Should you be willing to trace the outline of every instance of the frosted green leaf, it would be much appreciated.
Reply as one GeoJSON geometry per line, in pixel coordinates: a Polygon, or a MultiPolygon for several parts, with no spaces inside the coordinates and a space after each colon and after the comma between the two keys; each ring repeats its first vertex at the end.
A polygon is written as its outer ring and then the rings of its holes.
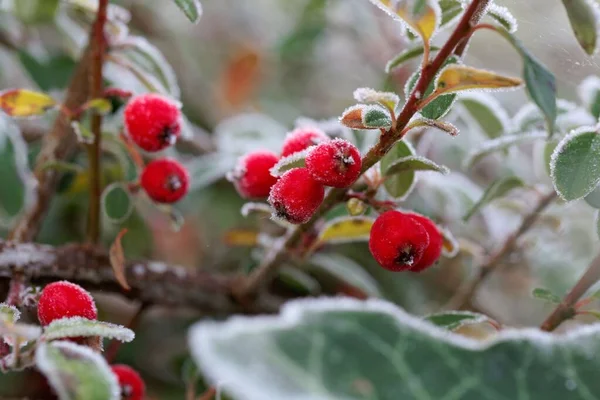
{"type": "Polygon", "coordinates": [[[4,303],[0,303],[0,324],[2,321],[14,323],[15,322],[20,318],[20,311],[15,307],[11,305],[4,303]]]}
{"type": "Polygon", "coordinates": [[[581,327],[566,335],[549,334],[535,329],[504,329],[489,339],[475,340],[449,332],[408,314],[393,304],[379,300],[324,299],[289,302],[285,305],[278,316],[237,316],[224,322],[202,321],[193,326],[188,337],[193,358],[211,383],[219,383],[233,398],[248,400],[283,399],[338,400],[515,400],[519,399],[540,400],[593,399],[600,390],[600,381],[597,377],[600,360],[596,355],[600,350],[600,326],[581,327]]]}
{"type": "Polygon", "coordinates": [[[458,98],[460,103],[469,115],[489,138],[493,139],[503,135],[511,130],[511,123],[509,115],[502,105],[490,94],[477,92],[462,93],[458,98]]]}
{"type": "Polygon", "coordinates": [[[59,4],[59,0],[20,0],[14,3],[14,13],[17,18],[26,24],[31,24],[48,23],[54,20],[59,4]]]}
{"type": "Polygon", "coordinates": [[[563,4],[565,8],[573,31],[577,40],[586,53],[590,55],[594,54],[597,48],[597,43],[598,21],[600,18],[598,11],[598,4],[590,0],[562,0],[563,4]]]}
{"type": "Polygon", "coordinates": [[[390,92],[385,92],[377,91],[373,89],[369,88],[359,88],[354,91],[353,95],[356,101],[360,103],[378,103],[384,106],[390,110],[395,110],[395,109],[400,101],[399,97],[397,94],[390,92]]]}
{"type": "MultiPolygon", "coordinates": [[[[407,49],[403,51],[387,62],[385,69],[385,73],[389,73],[394,69],[398,67],[411,60],[420,56],[424,53],[424,49],[422,45],[418,45],[407,49]]],[[[439,47],[431,46],[431,51],[435,51],[439,50],[439,47]]]]}
{"type": "Polygon", "coordinates": [[[199,0],[174,0],[177,5],[183,12],[190,21],[194,23],[198,22],[199,19],[202,14],[202,9],[201,4],[199,0]]]}
{"type": "Polygon", "coordinates": [[[476,324],[489,320],[489,317],[483,314],[466,311],[448,311],[446,312],[438,313],[429,315],[424,318],[427,321],[439,327],[452,331],[456,330],[462,327],[462,326],[476,324]]]}
{"type": "Polygon", "coordinates": [[[462,13],[463,9],[463,2],[459,0],[439,0],[439,3],[442,13],[440,26],[443,27],[451,24],[458,19],[458,16],[462,13]]]}
{"type": "Polygon", "coordinates": [[[463,221],[467,221],[478,211],[483,207],[492,201],[505,195],[516,188],[523,187],[524,185],[523,181],[519,178],[514,176],[504,178],[500,178],[493,182],[486,190],[483,195],[472,207],[463,218],[463,221]]]}
{"type": "Polygon", "coordinates": [[[450,170],[445,166],[437,164],[431,160],[421,156],[408,156],[398,159],[391,164],[390,164],[386,172],[386,176],[387,176],[414,171],[433,171],[445,174],[449,174],[450,170]]]}
{"type": "MultiPolygon", "coordinates": [[[[270,170],[270,174],[275,177],[280,177],[287,171],[294,168],[298,168],[305,167],[305,160],[309,153],[313,150],[315,146],[310,146],[310,147],[302,151],[294,153],[288,156],[281,158],[270,170]]],[[[228,177],[229,180],[234,178],[228,177]]]]}
{"type": "Polygon", "coordinates": [[[507,30],[511,33],[515,33],[518,28],[518,23],[516,19],[512,14],[506,7],[497,5],[492,3],[489,7],[487,13],[489,16],[501,25],[507,30]]]}
{"type": "Polygon", "coordinates": [[[359,289],[369,296],[376,297],[382,297],[378,282],[370,275],[366,272],[364,268],[353,260],[337,253],[318,253],[311,256],[308,262],[317,271],[323,271],[330,275],[359,289]]]}
{"type": "Polygon", "coordinates": [[[45,327],[43,337],[47,340],[52,340],[70,337],[80,337],[99,336],[105,338],[115,339],[124,342],[129,342],[133,340],[135,336],[131,330],[122,326],[105,322],[93,320],[80,317],[71,317],[67,318],[63,318],[52,321],[49,325],[45,327]]]}
{"type": "Polygon", "coordinates": [[[101,198],[101,204],[103,213],[111,223],[118,224],[124,222],[131,214],[133,210],[133,203],[126,185],[122,182],[114,182],[103,190],[101,198]]]}
{"type": "Polygon", "coordinates": [[[508,135],[484,142],[470,152],[465,159],[463,163],[463,168],[468,169],[480,160],[492,153],[512,147],[529,141],[543,139],[547,137],[547,132],[535,131],[533,132],[529,132],[525,134],[508,135]]]}
{"type": "MultiPolygon", "coordinates": [[[[387,192],[394,198],[404,198],[410,193],[415,183],[415,172],[411,170],[400,174],[393,175],[384,181],[384,186],[387,192]]],[[[399,140],[380,161],[380,170],[382,175],[386,176],[388,170],[396,161],[405,157],[412,156],[415,152],[411,145],[403,140],[399,140]]]]}
{"type": "Polygon", "coordinates": [[[392,126],[392,122],[391,117],[389,111],[381,106],[375,105],[368,105],[363,108],[362,115],[362,123],[366,129],[374,129],[381,128],[386,129],[392,126]]]}
{"type": "Polygon", "coordinates": [[[532,292],[532,296],[537,299],[543,300],[549,302],[549,303],[558,304],[561,302],[561,298],[547,289],[543,288],[535,288],[532,292]]]}
{"type": "Polygon", "coordinates": [[[101,354],[95,352],[88,347],[77,345],[71,342],[58,341],[50,343],[39,343],[35,358],[37,367],[46,377],[60,400],[120,400],[120,387],[115,376],[101,354]]]}
{"type": "Polygon", "coordinates": [[[576,200],[586,196],[594,190],[600,181],[600,136],[595,127],[583,127],[573,131],[559,142],[552,155],[550,166],[551,168],[551,176],[555,188],[557,192],[564,200],[569,201],[576,200]]]}
{"type": "Polygon", "coordinates": [[[302,295],[317,295],[322,292],[320,283],[310,275],[299,269],[287,266],[283,266],[279,271],[278,279],[289,288],[302,295]]]}

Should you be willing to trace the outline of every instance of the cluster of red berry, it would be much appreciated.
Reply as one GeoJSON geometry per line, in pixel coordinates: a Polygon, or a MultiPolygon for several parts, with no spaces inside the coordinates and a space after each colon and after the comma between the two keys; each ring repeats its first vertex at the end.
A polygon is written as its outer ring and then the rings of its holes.
{"type": "Polygon", "coordinates": [[[240,195],[246,198],[263,198],[268,196],[268,200],[274,211],[274,215],[291,223],[300,224],[308,221],[323,201],[326,186],[342,188],[352,185],[361,173],[361,154],[354,145],[342,139],[331,139],[317,128],[300,128],[289,133],[284,142],[281,154],[281,158],[293,156],[310,148],[305,160],[306,168],[292,168],[280,177],[273,176],[270,171],[281,159],[274,153],[262,150],[249,153],[240,159],[231,177],[240,195]]]}
{"type": "MultiPolygon", "coordinates": [[[[92,320],[97,320],[97,310],[92,296],[84,289],[80,286],[67,281],[61,281],[49,284],[42,291],[39,299],[37,311],[39,320],[42,326],[47,326],[53,321],[63,318],[80,317],[92,320]]],[[[145,392],[145,385],[139,374],[131,368],[125,365],[113,365],[112,370],[119,382],[121,389],[122,399],[129,400],[143,400],[145,392]]],[[[79,338],[72,338],[73,341],[80,342],[79,338]]]]}
{"type": "Polygon", "coordinates": [[[371,228],[369,244],[369,248],[376,261],[384,268],[393,271],[404,271],[421,272],[434,264],[440,257],[443,245],[443,236],[433,221],[419,214],[402,212],[393,210],[385,212],[378,217],[371,228]]]}
{"type": "MultiPolygon", "coordinates": [[[[154,94],[144,94],[135,97],[129,101],[124,110],[124,124],[129,137],[142,149],[148,152],[156,152],[174,144],[181,133],[181,115],[179,107],[172,101],[160,95],[154,94]]],[[[179,200],[187,193],[189,186],[189,175],[186,169],[176,160],[169,158],[154,159],[145,166],[140,178],[140,185],[152,200],[162,203],[173,203],[179,200]]]]}

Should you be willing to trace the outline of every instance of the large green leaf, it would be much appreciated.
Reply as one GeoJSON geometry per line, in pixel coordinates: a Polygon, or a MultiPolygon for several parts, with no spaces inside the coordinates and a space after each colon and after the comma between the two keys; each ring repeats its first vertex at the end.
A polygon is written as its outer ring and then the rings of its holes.
{"type": "Polygon", "coordinates": [[[493,139],[501,136],[510,130],[510,117],[503,107],[494,97],[487,93],[472,92],[470,93],[464,93],[459,96],[459,101],[470,117],[472,117],[486,135],[491,139],[493,139]]]}
{"type": "Polygon", "coordinates": [[[490,340],[479,341],[452,334],[408,314],[390,303],[377,300],[359,301],[344,299],[317,299],[291,302],[284,306],[279,316],[237,317],[225,322],[200,322],[191,329],[189,340],[193,356],[203,372],[213,383],[219,383],[238,400],[291,399],[330,400],[336,399],[419,400],[543,400],[594,399],[600,388],[597,372],[600,367],[600,326],[589,327],[567,336],[554,335],[534,330],[503,330],[490,340]]]}
{"type": "Polygon", "coordinates": [[[120,389],[116,378],[107,363],[101,355],[87,347],[68,342],[59,341],[48,343],[41,343],[36,352],[36,366],[46,377],[60,400],[116,400],[120,398],[120,389]]]}
{"type": "Polygon", "coordinates": [[[551,171],[551,176],[556,190],[561,197],[568,201],[582,198],[591,193],[600,182],[600,139],[600,135],[594,127],[583,127],[574,131],[564,138],[558,145],[553,152],[550,165],[551,171]]]}
{"type": "MultiPolygon", "coordinates": [[[[412,169],[405,172],[396,174],[391,176],[384,181],[384,186],[387,192],[394,198],[402,198],[408,195],[414,186],[415,180],[415,173],[412,169]]],[[[381,174],[386,176],[390,167],[394,165],[397,161],[406,157],[414,155],[414,149],[408,143],[403,140],[400,140],[391,148],[381,160],[380,165],[381,174]]]]}
{"type": "Polygon", "coordinates": [[[174,0],[177,5],[183,12],[190,21],[194,23],[198,21],[202,13],[202,9],[201,4],[199,0],[174,0]]]}
{"type": "Polygon", "coordinates": [[[48,58],[39,59],[24,51],[18,53],[21,64],[27,73],[40,89],[46,92],[55,89],[64,89],[68,83],[74,69],[76,63],[72,58],[65,54],[54,55],[48,58]]]}
{"type": "Polygon", "coordinates": [[[562,0],[568,15],[571,27],[581,47],[585,50],[587,54],[591,55],[596,51],[597,41],[598,21],[597,23],[598,14],[596,10],[598,4],[593,4],[591,0],[562,0]]]}

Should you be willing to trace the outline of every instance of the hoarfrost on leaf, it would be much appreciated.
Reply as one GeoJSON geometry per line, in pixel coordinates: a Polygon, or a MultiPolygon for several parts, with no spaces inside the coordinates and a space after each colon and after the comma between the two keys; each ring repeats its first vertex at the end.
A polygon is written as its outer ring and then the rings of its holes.
{"type": "Polygon", "coordinates": [[[91,320],[80,317],[69,317],[52,321],[49,325],[45,327],[43,337],[47,340],[52,340],[70,337],[78,337],[99,336],[105,338],[115,339],[124,342],[129,342],[133,340],[135,336],[131,330],[122,326],[106,322],[91,320]]]}

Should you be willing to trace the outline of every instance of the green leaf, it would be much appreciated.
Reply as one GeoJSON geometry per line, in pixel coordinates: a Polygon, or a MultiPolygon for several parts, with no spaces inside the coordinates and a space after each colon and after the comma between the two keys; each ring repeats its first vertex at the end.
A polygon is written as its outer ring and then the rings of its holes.
{"type": "MultiPolygon", "coordinates": [[[[385,73],[389,73],[394,69],[409,61],[422,55],[424,51],[423,45],[419,45],[407,49],[403,51],[387,62],[385,69],[385,73]]],[[[440,47],[432,46],[430,51],[438,51],[440,47]]]]}
{"type": "Polygon", "coordinates": [[[546,142],[544,149],[544,159],[546,171],[550,177],[551,174],[551,167],[550,167],[552,156],[553,153],[558,144],[558,141],[551,140],[551,141],[546,142]]]}
{"type": "Polygon", "coordinates": [[[60,400],[120,400],[120,388],[116,377],[112,372],[109,366],[102,356],[87,347],[74,344],[70,342],[57,341],[50,343],[41,343],[37,349],[35,358],[37,367],[46,377],[60,400]]]}
{"type": "Polygon", "coordinates": [[[450,170],[446,167],[438,164],[424,157],[418,156],[408,156],[398,159],[391,164],[390,164],[386,172],[386,176],[387,176],[414,171],[435,171],[444,174],[449,174],[450,170]]]}
{"type": "MultiPolygon", "coordinates": [[[[425,106],[420,112],[422,116],[428,119],[436,120],[447,114],[455,100],[457,95],[454,93],[440,96],[425,106]]],[[[416,71],[408,80],[405,89],[405,97],[408,98],[413,90],[420,76],[420,72],[416,71]]],[[[433,80],[425,91],[421,96],[422,100],[427,97],[435,90],[435,80],[433,80]]],[[[450,56],[443,65],[443,67],[453,64],[457,64],[459,60],[456,56],[450,56]]]]}
{"type": "Polygon", "coordinates": [[[131,330],[122,326],[105,322],[87,319],[80,317],[69,317],[52,321],[49,325],[45,327],[43,337],[47,340],[52,340],[71,337],[80,337],[99,336],[105,338],[115,339],[124,342],[129,342],[133,340],[135,336],[131,330]]]}
{"type": "Polygon", "coordinates": [[[585,202],[592,207],[596,209],[600,209],[600,186],[598,186],[584,198],[585,202]]]}
{"type": "Polygon", "coordinates": [[[312,267],[312,269],[323,271],[339,280],[357,288],[369,296],[374,297],[382,297],[378,282],[360,265],[353,260],[337,253],[318,253],[311,256],[308,262],[312,267]]]}
{"type": "Polygon", "coordinates": [[[482,314],[466,311],[449,311],[445,312],[433,314],[424,317],[425,320],[441,328],[453,331],[463,326],[475,324],[489,320],[489,317],[482,314]]]}
{"type": "Polygon", "coordinates": [[[391,117],[389,111],[381,106],[375,105],[370,105],[365,107],[364,108],[362,114],[362,122],[364,126],[368,129],[373,129],[382,128],[386,129],[392,126],[392,122],[391,117]]]}
{"type": "Polygon", "coordinates": [[[525,81],[528,94],[544,114],[546,119],[550,135],[554,134],[554,128],[557,115],[556,92],[556,85],[554,75],[524,47],[522,43],[505,28],[496,27],[497,32],[506,38],[520,54],[523,60],[523,77],[525,81]]]}
{"type": "MultiPolygon", "coordinates": [[[[387,192],[394,198],[402,198],[408,195],[414,186],[415,180],[415,171],[408,171],[404,173],[393,175],[384,181],[384,186],[387,192]]],[[[398,160],[402,158],[414,155],[414,149],[408,143],[403,140],[399,140],[394,145],[380,161],[380,170],[382,175],[386,176],[389,168],[398,160]]]]}
{"type": "Polygon", "coordinates": [[[131,214],[133,210],[133,202],[127,188],[123,182],[114,182],[105,188],[102,193],[101,201],[103,214],[112,222],[116,224],[124,222],[131,214]]]}
{"type": "Polygon", "coordinates": [[[54,20],[59,4],[59,0],[19,0],[14,3],[14,14],[21,21],[26,24],[35,24],[48,23],[54,20]]]}
{"type": "Polygon", "coordinates": [[[183,12],[190,21],[194,23],[198,22],[199,19],[202,14],[202,8],[199,0],[174,0],[177,5],[183,12]]]}
{"type": "Polygon", "coordinates": [[[561,298],[547,289],[543,288],[535,288],[532,292],[532,296],[537,299],[543,300],[554,304],[558,304],[561,303],[561,298]]]}
{"type": "Polygon", "coordinates": [[[285,157],[282,157],[270,170],[271,175],[278,177],[282,176],[286,172],[294,168],[300,168],[305,167],[306,163],[305,162],[306,157],[311,150],[312,150],[312,146],[302,151],[295,153],[285,157]]]}
{"type": "Polygon", "coordinates": [[[444,26],[448,24],[457,19],[458,16],[462,13],[463,9],[463,3],[459,0],[439,0],[439,5],[441,9],[442,13],[441,20],[441,26],[444,26]]]}
{"type": "Polygon", "coordinates": [[[73,72],[76,62],[69,56],[65,54],[57,55],[42,59],[38,59],[24,51],[18,51],[19,59],[22,65],[29,76],[41,90],[47,92],[53,89],[61,89],[66,87],[73,72]]]}
{"type": "Polygon", "coordinates": [[[480,199],[476,202],[463,218],[463,221],[467,221],[478,211],[483,207],[492,201],[505,195],[515,188],[523,187],[524,185],[523,181],[519,178],[514,176],[498,179],[491,184],[480,199]]]}
{"type": "Polygon", "coordinates": [[[0,303],[0,324],[2,321],[14,323],[15,322],[20,318],[20,311],[15,307],[11,305],[4,303],[0,303]]]}
{"type": "Polygon", "coordinates": [[[463,168],[467,169],[471,167],[483,158],[492,153],[502,150],[533,140],[543,139],[547,137],[546,132],[538,131],[530,132],[524,134],[508,135],[484,142],[482,144],[475,148],[468,154],[463,163],[463,168]]]}
{"type": "Polygon", "coordinates": [[[305,272],[296,268],[285,266],[283,266],[279,271],[278,279],[282,281],[287,287],[302,295],[318,295],[321,291],[320,283],[314,278],[305,272]]]}
{"type": "Polygon", "coordinates": [[[581,47],[585,50],[587,54],[591,55],[595,52],[597,45],[598,18],[597,5],[588,0],[562,0],[563,4],[564,5],[573,31],[581,47]]]}
{"type": "Polygon", "coordinates": [[[500,6],[492,3],[487,10],[487,14],[494,20],[507,30],[512,33],[517,32],[518,24],[516,18],[512,14],[506,7],[500,6]]]}
{"type": "Polygon", "coordinates": [[[492,96],[486,93],[471,92],[473,93],[464,93],[459,96],[459,101],[467,112],[474,120],[488,137],[492,139],[499,137],[503,135],[510,130],[510,117],[502,105],[492,96]]]}
{"type": "Polygon", "coordinates": [[[410,315],[393,304],[379,300],[320,299],[289,302],[283,307],[279,316],[236,317],[224,322],[200,322],[192,327],[188,338],[193,358],[212,383],[231,382],[226,388],[234,398],[249,400],[279,399],[418,400],[501,400],[525,399],[536,400],[591,399],[600,391],[600,381],[597,377],[600,359],[594,355],[600,351],[600,326],[589,326],[566,335],[551,334],[530,329],[501,331],[488,340],[474,340],[445,331],[410,315]],[[258,364],[262,368],[248,368],[258,364]]]}
{"type": "Polygon", "coordinates": [[[584,127],[575,130],[561,140],[553,152],[551,162],[551,175],[555,189],[562,198],[567,201],[576,200],[586,196],[596,188],[600,182],[600,164],[598,161],[600,158],[600,136],[595,127],[584,127]]]}

